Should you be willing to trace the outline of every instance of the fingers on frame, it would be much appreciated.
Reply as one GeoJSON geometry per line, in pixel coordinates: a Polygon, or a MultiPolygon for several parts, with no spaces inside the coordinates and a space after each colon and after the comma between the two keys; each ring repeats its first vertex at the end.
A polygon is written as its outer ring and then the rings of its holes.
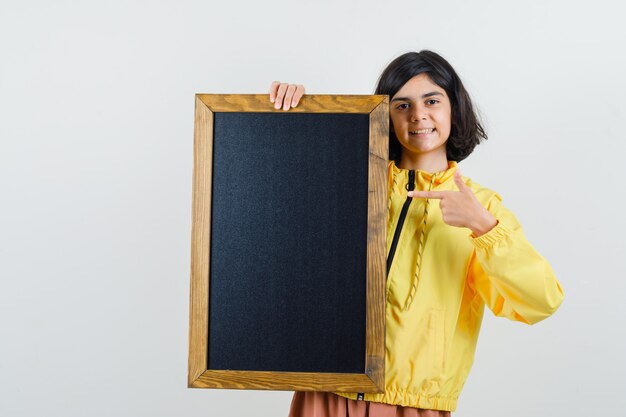
{"type": "Polygon", "coordinates": [[[305,89],[303,85],[299,84],[296,88],[295,92],[292,99],[292,107],[296,107],[301,99],[305,92],[305,89]]]}
{"type": "Polygon", "coordinates": [[[276,98],[276,94],[279,86],[280,85],[280,81],[273,81],[271,85],[269,90],[270,100],[272,103],[274,102],[276,98]]]}
{"type": "Polygon", "coordinates": [[[283,107],[283,110],[289,110],[289,109],[292,105],[292,100],[294,93],[296,90],[296,85],[292,84],[289,84],[286,91],[283,107]]]}
{"type": "Polygon", "coordinates": [[[281,83],[278,88],[278,89],[275,100],[275,109],[279,109],[282,107],[283,101],[288,85],[287,83],[281,83]]]}
{"type": "Polygon", "coordinates": [[[283,106],[285,111],[292,107],[296,107],[305,93],[305,87],[301,84],[294,84],[282,83],[279,81],[274,81],[270,87],[270,101],[275,104],[274,108],[279,109],[283,106]]]}

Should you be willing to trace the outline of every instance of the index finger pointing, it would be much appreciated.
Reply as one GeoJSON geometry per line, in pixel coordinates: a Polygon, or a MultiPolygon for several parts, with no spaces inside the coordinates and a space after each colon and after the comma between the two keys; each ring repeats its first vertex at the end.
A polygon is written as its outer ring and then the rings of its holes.
{"type": "Polygon", "coordinates": [[[410,191],[406,194],[410,197],[417,198],[424,198],[441,199],[445,197],[447,193],[447,191],[410,191]]]}

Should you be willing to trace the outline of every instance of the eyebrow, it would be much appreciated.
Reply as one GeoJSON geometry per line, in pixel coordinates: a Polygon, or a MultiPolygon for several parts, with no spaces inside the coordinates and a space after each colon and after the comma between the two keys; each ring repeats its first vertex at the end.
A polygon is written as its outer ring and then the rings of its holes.
{"type": "MultiPolygon", "coordinates": [[[[443,96],[443,94],[439,92],[428,92],[430,93],[426,93],[421,96],[422,99],[434,96],[443,96]]],[[[396,97],[392,99],[391,102],[400,101],[409,101],[411,100],[407,97],[396,97]]]]}

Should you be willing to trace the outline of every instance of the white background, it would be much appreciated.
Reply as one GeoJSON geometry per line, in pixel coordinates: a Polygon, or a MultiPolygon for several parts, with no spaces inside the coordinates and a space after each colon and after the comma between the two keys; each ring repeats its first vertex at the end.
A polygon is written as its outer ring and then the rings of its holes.
{"type": "Polygon", "coordinates": [[[549,260],[565,290],[565,301],[554,316],[532,327],[496,318],[487,310],[473,370],[461,396],[456,416],[560,416],[623,415],[626,406],[625,267],[624,176],[626,33],[618,2],[524,1],[339,1],[335,2],[223,1],[0,1],[0,416],[287,416],[291,392],[186,389],[193,140],[194,93],[264,93],[273,79],[303,83],[310,94],[372,94],[379,73],[390,60],[408,50],[433,49],[448,59],[459,73],[484,117],[490,139],[459,165],[463,174],[499,192],[521,222],[529,240],[549,260]]]}

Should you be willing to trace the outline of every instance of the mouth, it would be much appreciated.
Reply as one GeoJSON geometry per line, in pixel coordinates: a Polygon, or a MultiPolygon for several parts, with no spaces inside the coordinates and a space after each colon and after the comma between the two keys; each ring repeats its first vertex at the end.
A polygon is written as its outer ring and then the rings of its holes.
{"type": "Polygon", "coordinates": [[[420,136],[425,136],[435,131],[437,129],[433,128],[428,128],[424,129],[422,129],[411,131],[409,131],[410,136],[411,135],[420,136]]]}

